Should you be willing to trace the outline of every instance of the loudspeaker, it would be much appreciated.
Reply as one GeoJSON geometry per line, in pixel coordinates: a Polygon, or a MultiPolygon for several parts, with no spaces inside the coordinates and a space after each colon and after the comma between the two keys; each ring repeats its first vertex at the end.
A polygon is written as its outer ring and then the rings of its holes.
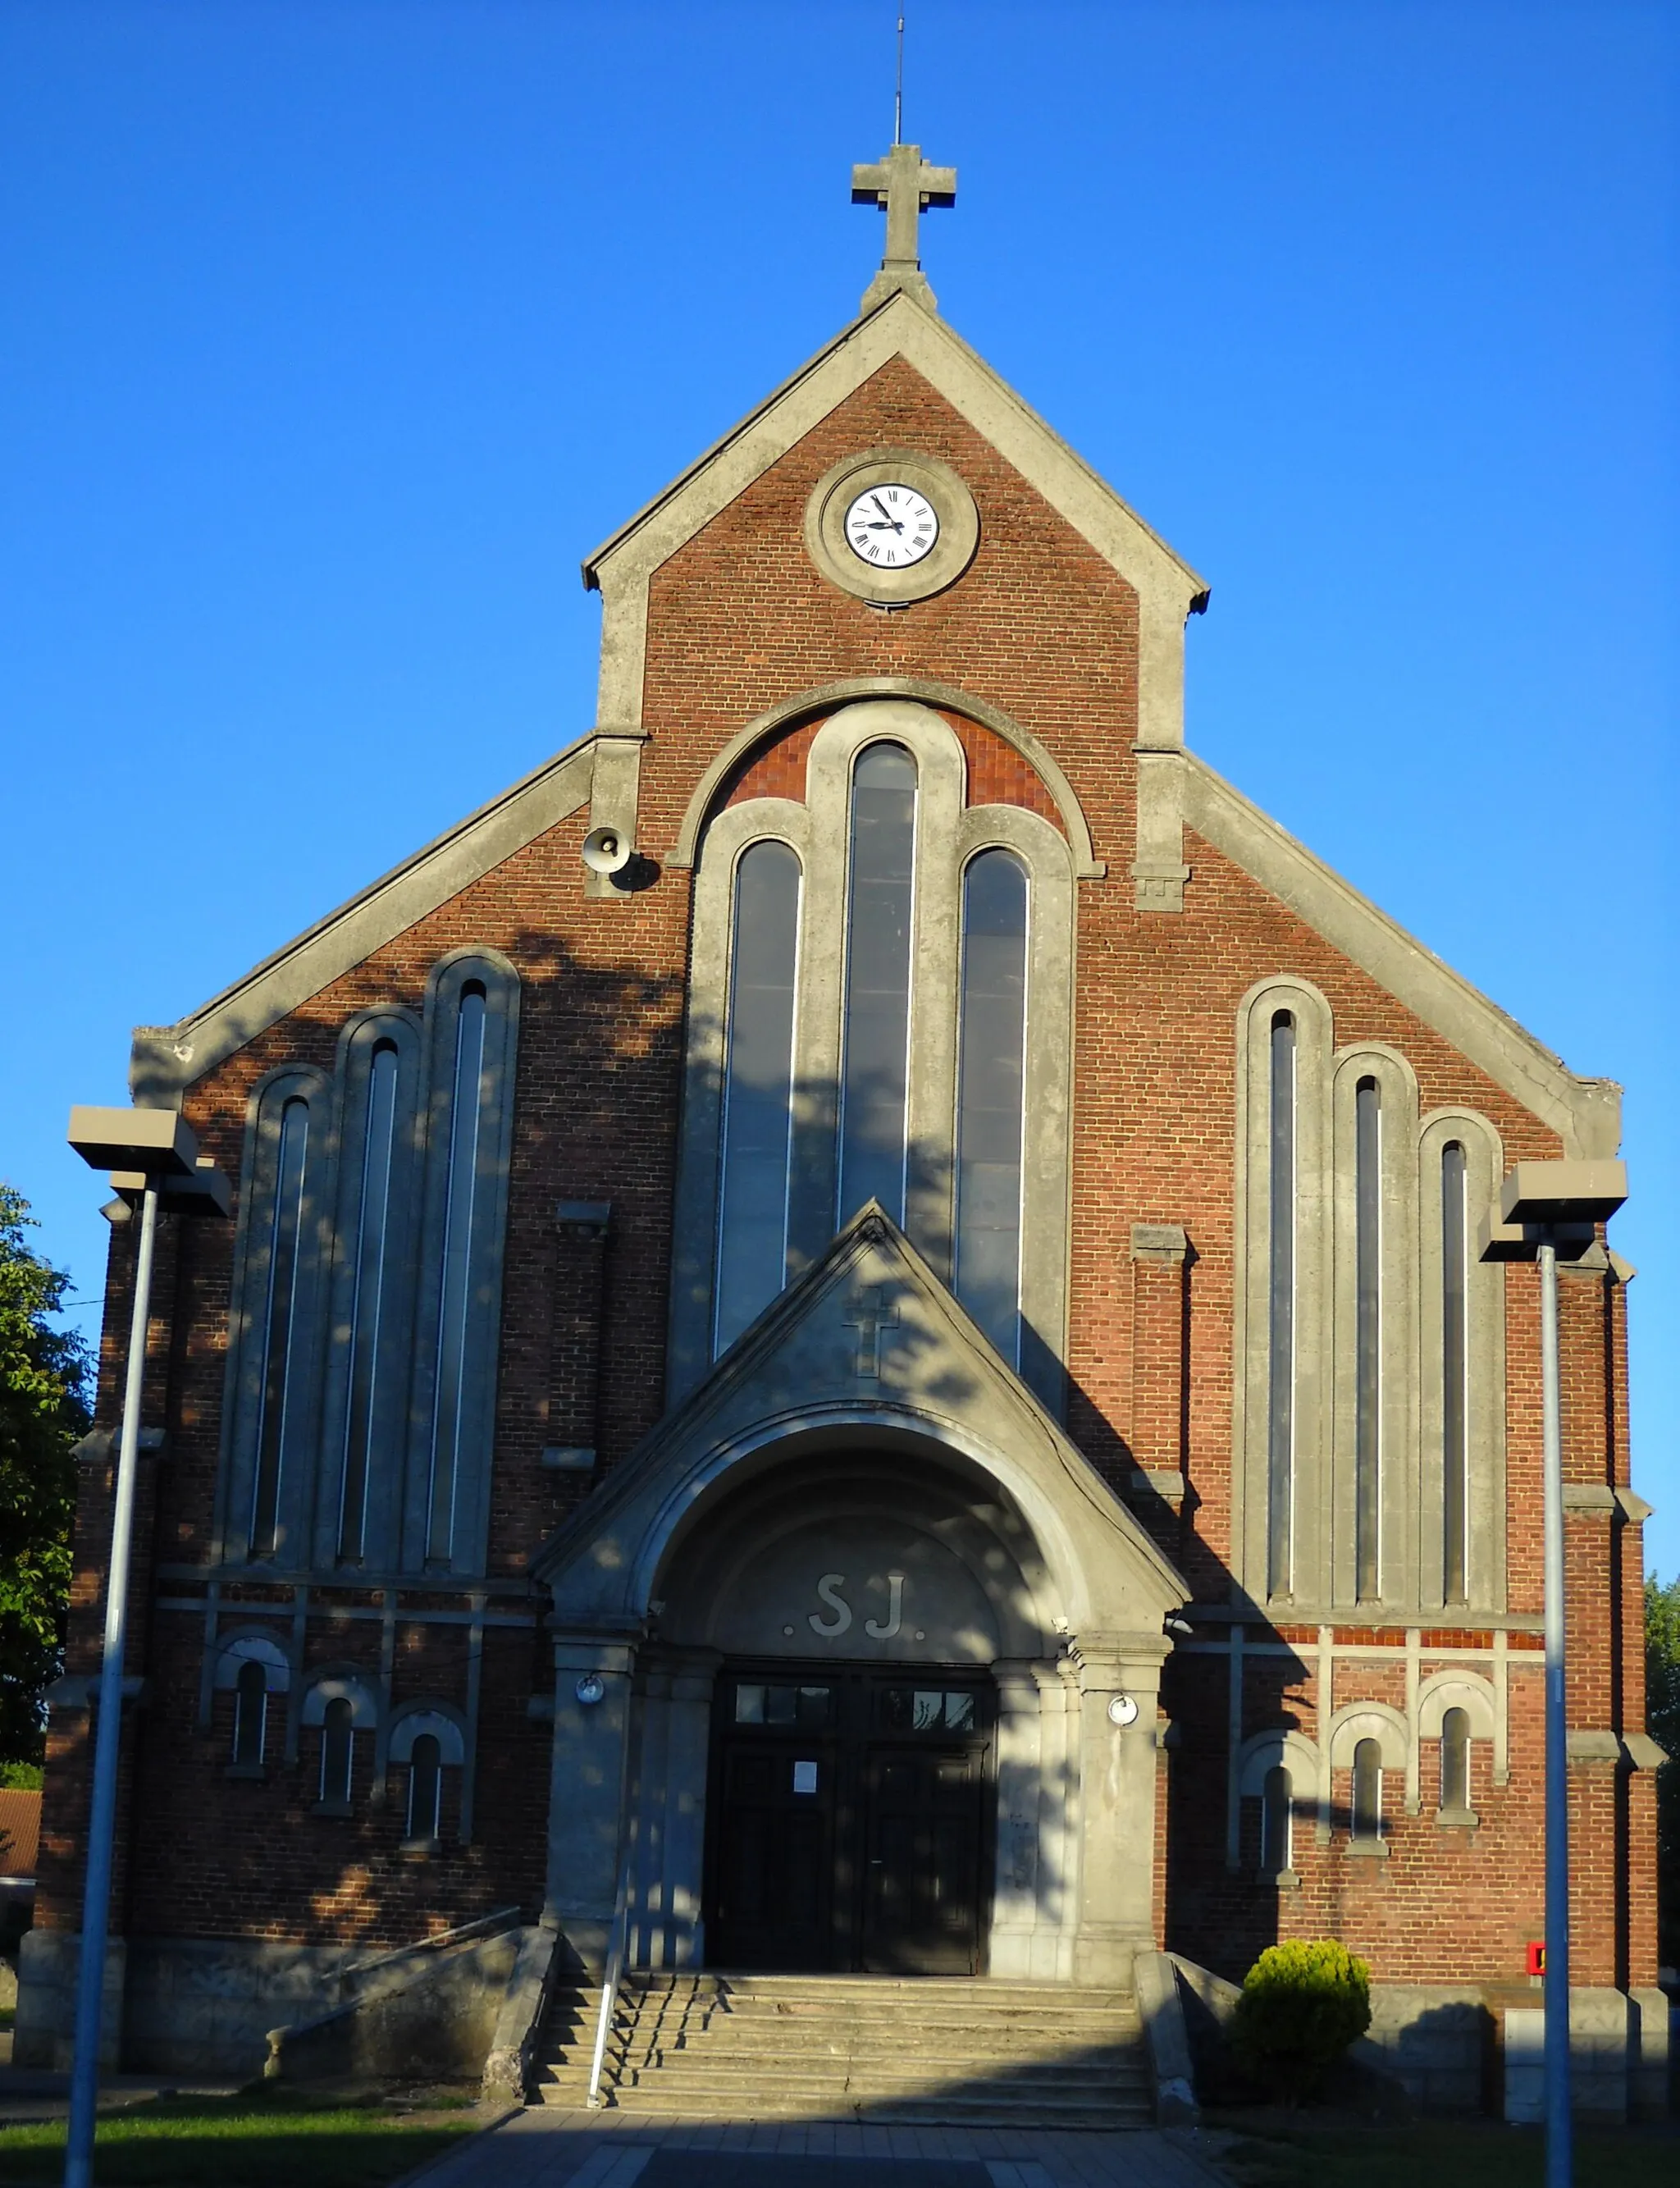
{"type": "Polygon", "coordinates": [[[629,863],[634,854],[633,847],[620,829],[609,825],[593,829],[585,838],[582,849],[583,861],[591,871],[602,875],[611,875],[622,871],[629,863]]]}

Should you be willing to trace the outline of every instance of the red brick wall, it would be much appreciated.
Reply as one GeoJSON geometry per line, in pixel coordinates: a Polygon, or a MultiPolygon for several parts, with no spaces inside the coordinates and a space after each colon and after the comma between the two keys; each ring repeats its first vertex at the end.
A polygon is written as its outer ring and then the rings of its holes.
{"type": "MultiPolygon", "coordinates": [[[[1332,1004],[1338,1040],[1392,1042],[1416,1069],[1423,1107],[1463,1102],[1495,1122],[1510,1159],[1557,1153],[1551,1133],[1288,909],[1193,834],[1183,916],[1140,915],[1131,900],[1137,657],[1136,599],[1125,582],[905,364],[888,364],[658,570],[651,584],[640,841],[665,858],[702,773],[743,724],[803,690],[864,675],[933,679],[1006,711],[1046,744],[1070,778],[1111,879],[1080,886],[1068,1427],[1123,1493],[1135,1461],[1187,1469],[1192,1516],[1166,1541],[1202,1598],[1223,1601],[1229,1586],[1235,1010],[1256,978],[1286,972],[1316,982],[1332,1004]],[[980,509],[981,543],[966,578],[939,598],[886,615],[828,585],[803,550],[803,509],[818,479],[849,452],[883,443],[922,448],[961,471],[980,509]],[[1188,1272],[1132,1269],[1132,1224],[1181,1223],[1194,1249],[1188,1272]]],[[[571,1401],[556,1383],[572,1341],[552,1227],[558,1198],[612,1200],[597,1413],[603,1468],[622,1457],[659,1414],[690,901],[684,872],[620,901],[583,896],[580,813],[507,860],[195,1083],[185,1107],[206,1151],[237,1174],[249,1090],[274,1064],[303,1059],[329,1069],[344,1019],[375,1001],[420,1005],[428,969],[449,948],[491,945],[514,961],[523,984],[489,1572],[511,1581],[589,1483],[537,1463],[571,1401]]],[[[140,1802],[127,1919],[139,1931],[393,1938],[542,1891],[548,1737],[523,1714],[526,1695],[545,1685],[540,1630],[486,1637],[478,1839],[451,1861],[418,1866],[397,1856],[397,1815],[365,1807],[349,1823],[311,1817],[314,1745],[263,1787],[227,1780],[228,1727],[194,1729],[203,1624],[193,1612],[140,1614],[136,1646],[153,1688],[132,1744],[140,1802]]],[[[1159,1904],[1169,1941],[1237,1973],[1269,1933],[1339,1931],[1390,1979],[1509,1979],[1536,1927],[1541,1784],[1538,1679],[1514,1676],[1510,1785],[1495,1789],[1479,1745],[1474,1838],[1435,1826],[1425,1759],[1423,1814],[1406,1817],[1391,1776],[1391,1858],[1365,1863],[1298,1833],[1302,1886],[1287,1903],[1224,1868],[1225,1664],[1201,1656],[1168,1666],[1166,1703],[1178,1726],[1159,1904]]],[[[186,1579],[155,1580],[149,1559],[197,1565],[209,1555],[232,1238],[201,1226],[166,1266],[148,1416],[169,1422],[136,1603],[194,1592],[186,1579]]],[[[1638,1785],[1632,1813],[1615,1771],[1577,1774],[1581,1980],[1650,1963],[1649,1788],[1638,1785]],[[1645,1866],[1619,1885],[1630,1844],[1645,1866]]],[[[1571,1520],[1572,1706],[1581,1723],[1637,1728],[1638,1557],[1611,1558],[1619,1522],[1571,1520]]],[[[1564,1286],[1571,1478],[1626,1479],[1621,1301],[1615,1287],[1581,1278],[1564,1286]]],[[[1533,1273],[1509,1278],[1510,1602],[1521,1613],[1541,1600],[1537,1332],[1533,1273]]],[[[73,1923],[79,1734],[55,1728],[42,1919],[73,1923]]],[[[975,802],[1018,801],[1056,820],[1046,790],[1002,739],[959,715],[975,802]]],[[[463,1629],[402,1629],[396,1693],[464,1695],[463,1629]]],[[[811,724],[796,724],[742,764],[719,798],[801,795],[811,724]]],[[[83,1500],[73,1661],[91,1662],[100,1488],[89,1472],[83,1500]]],[[[310,1654],[377,1666],[378,1626],[315,1618],[310,1654]]],[[[1249,1694],[1246,1728],[1313,1711],[1311,1678],[1249,1694]]],[[[1338,1668],[1338,1697],[1395,1695],[1392,1667],[1338,1668]]],[[[109,1344],[100,1419],[114,1419],[109,1344]]],[[[127,1325],[120,1280],[110,1292],[113,1328],[127,1325]]]]}

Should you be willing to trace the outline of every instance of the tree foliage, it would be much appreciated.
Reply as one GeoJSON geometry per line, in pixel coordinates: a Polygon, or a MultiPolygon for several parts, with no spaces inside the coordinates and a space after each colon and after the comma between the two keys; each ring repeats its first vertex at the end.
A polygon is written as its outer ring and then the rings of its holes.
{"type": "Polygon", "coordinates": [[[1286,1941],[1265,1950],[1246,1976],[1231,2032],[1237,2063],[1254,2083],[1293,2104],[1314,2093],[1329,2068],[1370,2026],[1369,1967],[1335,1939],[1286,1941]]]}
{"type": "Polygon", "coordinates": [[[87,1343],[77,1334],[54,1329],[49,1320],[60,1308],[70,1279],[31,1250],[25,1232],[35,1225],[24,1196],[0,1183],[0,1762],[37,1762],[43,1749],[43,1689],[61,1667],[71,1567],[70,1539],[76,1489],[72,1446],[90,1425],[86,1395],[91,1365],[87,1343]]]}
{"type": "Polygon", "coordinates": [[[1650,1734],[1672,1757],[1657,1773],[1659,1929],[1659,1959],[1665,1966],[1680,1966],[1680,1575],[1663,1587],[1650,1575],[1645,1583],[1646,1722],[1650,1734]]]}

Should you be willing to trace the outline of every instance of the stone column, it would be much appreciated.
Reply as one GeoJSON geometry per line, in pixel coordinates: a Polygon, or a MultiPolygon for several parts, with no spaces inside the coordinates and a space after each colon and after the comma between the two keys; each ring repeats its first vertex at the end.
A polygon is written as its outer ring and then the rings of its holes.
{"type": "Polygon", "coordinates": [[[1070,1653],[1078,1674],[1081,1812],[1079,1916],[1074,1956],[1074,1978],[1078,1982],[1105,1986],[1129,1984],[1134,1953],[1152,1948],[1157,1763],[1155,1745],[1159,1672],[1168,1648],[1161,1634],[1087,1633],[1073,1641],[1070,1653]],[[1136,1706],[1131,1722],[1119,1725],[1111,1716],[1109,1704],[1123,1695],[1136,1706]]]}
{"type": "Polygon", "coordinates": [[[1040,1913],[1039,1882],[1041,1790],[1046,1775],[1042,1758],[1040,1687],[1030,1660],[996,1660],[991,1667],[998,1694],[996,1816],[996,1863],[988,1965],[992,1977],[1017,1980],[1032,1977],[1034,1938],[1040,1913]]]}
{"type": "Polygon", "coordinates": [[[629,1920],[626,1946],[627,1965],[655,1970],[668,1965],[665,1947],[667,1901],[665,1882],[668,1763],[671,1679],[663,1665],[646,1649],[641,1654],[631,1707],[640,1714],[639,1734],[634,1742],[634,1782],[629,1805],[635,1817],[629,1920]]]}
{"type": "Polygon", "coordinates": [[[635,1748],[634,1909],[630,1965],[655,1970],[696,1965],[703,1949],[701,1918],[703,1890],[705,1801],[708,1772],[711,1699],[719,1655],[708,1649],[680,1649],[654,1644],[640,1652],[636,1700],[641,1723],[635,1748]]]}
{"type": "Polygon", "coordinates": [[[1064,1657],[1037,1662],[1033,1668],[1040,1693],[1042,1768],[1040,1788],[1038,1893],[1040,1925],[1032,1971],[1034,1979],[1072,1982],[1080,1886],[1081,1804],[1080,1740],[1080,1700],[1076,1667],[1064,1657]]]}
{"type": "Polygon", "coordinates": [[[711,1718],[717,1670],[722,1658],[709,1649],[671,1651],[666,1790],[664,1898],[666,1928],[666,1965],[674,1967],[704,1965],[705,1947],[702,1913],[707,1792],[709,1768],[711,1718]]]}
{"type": "Polygon", "coordinates": [[[626,1839],[634,1643],[624,1636],[557,1631],[554,1638],[555,1681],[545,1917],[558,1925],[581,1964],[593,1971],[603,1967],[609,1947],[621,1853],[626,1839]],[[596,1681],[601,1687],[600,1700],[586,1700],[596,1681]]]}

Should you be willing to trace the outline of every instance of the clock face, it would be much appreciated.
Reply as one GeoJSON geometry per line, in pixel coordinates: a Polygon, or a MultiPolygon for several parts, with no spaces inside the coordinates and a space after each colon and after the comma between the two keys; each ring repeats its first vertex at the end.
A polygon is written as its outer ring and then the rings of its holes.
{"type": "Polygon", "coordinates": [[[939,536],[939,522],[933,507],[922,493],[902,483],[885,483],[865,489],[854,499],[846,511],[843,527],[848,545],[861,561],[882,569],[903,569],[921,561],[933,550],[939,536]]]}

